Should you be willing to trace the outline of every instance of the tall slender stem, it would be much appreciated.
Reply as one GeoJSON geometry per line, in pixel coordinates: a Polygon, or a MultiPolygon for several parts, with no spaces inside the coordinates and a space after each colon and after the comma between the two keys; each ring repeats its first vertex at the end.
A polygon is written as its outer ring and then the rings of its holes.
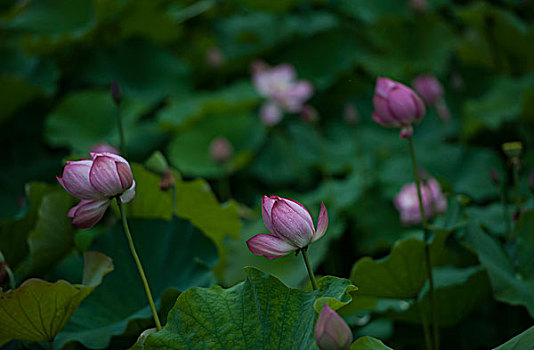
{"type": "Polygon", "coordinates": [[[128,224],[124,207],[121,202],[117,196],[117,203],[119,207],[121,215],[123,227],[125,233],[127,238],[132,255],[134,259],[142,281],[153,316],[156,326],[156,327],[159,332],[162,328],[157,312],[150,289],[148,283],[147,279],[145,274],[140,260],[137,254],[133,240],[130,231],[128,224]]]}
{"type": "Polygon", "coordinates": [[[434,292],[434,285],[431,262],[428,224],[423,203],[421,191],[421,186],[415,153],[413,138],[409,137],[408,139],[410,148],[413,170],[415,179],[420,210],[424,236],[425,248],[424,252],[427,277],[429,281],[429,288],[430,314],[433,328],[434,342],[434,346],[435,350],[439,350],[439,331],[435,309],[434,292]]]}
{"type": "Polygon", "coordinates": [[[172,187],[172,201],[173,215],[177,215],[177,200],[176,196],[177,196],[176,184],[175,183],[172,187]]]}
{"type": "Polygon", "coordinates": [[[428,320],[423,310],[422,309],[421,305],[418,306],[422,323],[425,341],[426,346],[427,350],[432,350],[432,342],[430,329],[428,320]]]}
{"type": "Polygon", "coordinates": [[[116,104],[116,116],[120,141],[120,147],[121,155],[126,158],[125,141],[123,128],[122,121],[121,108],[120,104],[116,104]]]}
{"type": "Polygon", "coordinates": [[[55,348],[53,340],[52,340],[48,343],[50,343],[50,350],[54,350],[55,348]]]}
{"type": "Polygon", "coordinates": [[[504,218],[506,225],[506,236],[509,240],[511,238],[512,230],[511,222],[509,213],[508,209],[508,205],[506,197],[506,187],[503,180],[503,182],[500,187],[500,196],[501,202],[504,218]]]}
{"type": "Polygon", "coordinates": [[[519,183],[519,169],[518,160],[516,160],[513,165],[513,177],[515,193],[516,210],[519,211],[521,210],[521,197],[519,183]]]}
{"type": "Polygon", "coordinates": [[[317,290],[318,288],[317,282],[313,271],[310,264],[307,254],[307,247],[302,249],[301,248],[302,255],[307,269],[312,286],[314,290],[317,290]]]}

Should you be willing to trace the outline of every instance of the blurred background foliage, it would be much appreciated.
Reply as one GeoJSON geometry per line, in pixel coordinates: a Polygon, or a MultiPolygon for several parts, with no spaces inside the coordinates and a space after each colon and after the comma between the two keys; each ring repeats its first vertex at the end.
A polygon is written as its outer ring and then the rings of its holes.
{"type": "MultiPolygon", "coordinates": [[[[412,180],[408,147],[393,130],[384,129],[371,120],[375,77],[386,76],[409,84],[418,74],[431,73],[442,82],[452,119],[443,123],[433,107],[413,133],[420,166],[440,182],[449,200],[448,212],[435,220],[436,231],[434,240],[438,309],[444,349],[486,349],[498,345],[532,325],[534,290],[532,198],[528,186],[528,173],[534,170],[534,4],[527,0],[468,1],[428,0],[425,8],[418,8],[417,1],[361,0],[175,0],[0,0],[0,125],[2,160],[0,167],[0,247],[19,282],[31,276],[79,282],[83,264],[80,252],[97,249],[113,258],[115,269],[77,311],[55,343],[64,349],[99,348],[121,349],[131,345],[141,331],[150,326],[149,313],[132,269],[120,265],[132,263],[107,232],[117,230],[115,212],[109,213],[102,224],[90,230],[76,231],[64,215],[74,201],[54,182],[66,158],[86,157],[92,146],[102,142],[118,146],[115,107],[109,93],[110,83],[117,79],[124,93],[122,108],[128,154],[138,186],[137,198],[128,206],[134,232],[163,310],[170,308],[179,292],[191,286],[233,285],[245,278],[244,266],[257,266],[295,288],[305,282],[305,268],[294,255],[271,261],[250,254],[244,241],[264,229],[260,213],[261,196],[272,194],[294,198],[307,206],[315,219],[322,200],[328,209],[331,223],[327,235],[310,249],[311,259],[320,274],[350,277],[361,290],[353,293],[353,302],[341,309],[357,335],[377,336],[396,349],[420,348],[422,336],[418,309],[428,307],[424,279],[383,294],[392,277],[419,278],[418,229],[402,226],[392,200],[403,184],[412,180]],[[272,128],[259,121],[260,98],[251,84],[251,63],[257,61],[293,64],[299,77],[310,81],[316,89],[309,104],[317,110],[318,121],[309,121],[294,113],[272,128]],[[500,146],[506,141],[521,141],[520,202],[525,212],[516,224],[512,248],[504,238],[506,229],[500,202],[500,189],[490,181],[490,168],[496,169],[510,201],[513,197],[511,167],[500,146]],[[158,190],[159,176],[146,162],[155,151],[162,151],[177,176],[177,217],[173,215],[172,195],[158,190]],[[215,162],[209,154],[212,140],[223,135],[233,146],[233,158],[224,164],[215,162]],[[164,251],[179,273],[166,276],[155,253],[164,251]],[[130,299],[111,293],[127,284],[136,288],[130,299]],[[414,259],[409,269],[394,263],[396,257],[414,259]],[[157,227],[162,237],[147,237],[157,227]]],[[[516,207],[510,203],[508,217],[516,207]]]]}

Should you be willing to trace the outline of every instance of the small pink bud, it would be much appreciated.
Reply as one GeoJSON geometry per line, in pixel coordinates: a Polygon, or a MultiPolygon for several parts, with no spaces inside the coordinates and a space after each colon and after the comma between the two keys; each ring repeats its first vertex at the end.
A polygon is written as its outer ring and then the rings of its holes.
{"type": "Polygon", "coordinates": [[[210,155],[213,161],[217,163],[224,163],[230,160],[233,154],[233,147],[231,143],[224,137],[218,137],[211,141],[210,148],[210,155]]]}
{"type": "Polygon", "coordinates": [[[282,120],[283,114],[282,110],[274,103],[270,102],[265,102],[260,108],[260,119],[264,125],[269,126],[273,126],[277,124],[282,120]]]}
{"type": "Polygon", "coordinates": [[[498,172],[493,168],[491,168],[490,171],[490,178],[494,185],[499,186],[500,186],[500,176],[498,172]]]}
{"type": "Polygon", "coordinates": [[[348,350],[350,347],[353,339],[351,330],[344,320],[333,310],[326,304],[324,304],[316,323],[315,330],[315,336],[316,342],[320,350],[348,350]]]}
{"type": "Polygon", "coordinates": [[[207,50],[206,55],[206,61],[210,66],[215,67],[220,67],[225,61],[225,57],[223,53],[219,47],[212,47],[207,50]]]}
{"type": "Polygon", "coordinates": [[[424,74],[417,77],[412,81],[413,85],[417,91],[429,105],[434,105],[439,100],[443,98],[444,94],[443,88],[439,81],[433,76],[428,74],[424,74]]]}
{"type": "Polygon", "coordinates": [[[301,117],[304,122],[312,124],[317,122],[319,119],[319,115],[317,111],[313,106],[309,105],[303,105],[301,111],[301,117]]]}
{"type": "Polygon", "coordinates": [[[162,191],[167,191],[175,186],[175,180],[172,171],[168,170],[167,170],[162,174],[159,186],[162,191]]]}
{"type": "Polygon", "coordinates": [[[427,0],[408,0],[409,5],[413,11],[420,14],[428,11],[428,4],[427,0]]]}
{"type": "Polygon", "coordinates": [[[270,259],[277,258],[306,247],[311,243],[319,239],[325,234],[328,224],[328,216],[324,204],[321,204],[321,208],[317,224],[317,229],[315,229],[311,216],[304,206],[298,202],[291,199],[282,198],[277,196],[268,197],[264,196],[262,202],[262,214],[264,223],[270,234],[259,234],[254,236],[247,241],[248,248],[254,255],[262,255],[270,259]]]}
{"type": "Polygon", "coordinates": [[[425,106],[421,99],[413,90],[402,84],[386,78],[378,78],[376,83],[375,94],[373,98],[374,111],[373,116],[374,121],[386,127],[406,127],[417,123],[425,116],[425,106]]]}
{"type": "Polygon", "coordinates": [[[120,155],[120,151],[116,148],[106,143],[99,143],[91,148],[90,153],[110,153],[118,155],[120,155]]]}
{"type": "Polygon", "coordinates": [[[61,185],[72,195],[82,200],[81,202],[69,211],[68,216],[73,218],[73,224],[80,228],[88,228],[94,226],[103,216],[112,199],[118,195],[123,203],[129,202],[135,196],[135,182],[129,164],[125,159],[118,155],[110,153],[91,153],[92,160],[84,160],[68,162],[63,171],[63,176],[57,178],[61,185]]]}
{"type": "Polygon", "coordinates": [[[111,96],[116,105],[120,105],[121,102],[123,98],[123,93],[121,88],[117,80],[114,80],[111,85],[111,96]]]}
{"type": "Polygon", "coordinates": [[[343,116],[344,121],[350,124],[356,124],[358,123],[360,119],[360,115],[355,105],[350,103],[346,103],[344,107],[343,116]]]}

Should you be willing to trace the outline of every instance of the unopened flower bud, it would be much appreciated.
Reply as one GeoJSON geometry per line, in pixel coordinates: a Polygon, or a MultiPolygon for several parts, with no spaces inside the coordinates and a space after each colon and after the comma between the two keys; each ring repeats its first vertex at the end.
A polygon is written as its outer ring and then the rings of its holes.
{"type": "Polygon", "coordinates": [[[360,121],[360,116],[358,111],[355,105],[350,103],[346,103],[344,107],[343,116],[344,121],[350,124],[356,124],[360,121]]]}
{"type": "Polygon", "coordinates": [[[315,336],[316,342],[320,350],[347,350],[350,348],[352,341],[352,332],[344,320],[333,310],[325,303],[316,322],[315,331],[315,336]]]}
{"type": "MultiPolygon", "coordinates": [[[[402,84],[386,78],[378,78],[376,83],[375,94],[373,98],[374,112],[372,116],[374,121],[386,127],[397,127],[402,128],[416,124],[424,117],[426,111],[424,103],[418,95],[413,90],[402,84]]],[[[410,131],[405,129],[401,136],[406,136],[410,131]]]]}
{"type": "Polygon", "coordinates": [[[500,176],[498,172],[493,168],[491,168],[490,171],[490,176],[491,180],[496,186],[500,186],[500,176]]]}
{"type": "Polygon", "coordinates": [[[233,154],[233,147],[231,143],[224,137],[217,137],[211,142],[210,147],[210,155],[213,161],[217,163],[224,163],[230,160],[233,154]]]}
{"type": "Polygon", "coordinates": [[[417,91],[429,105],[435,105],[439,100],[443,98],[444,94],[443,88],[439,81],[432,75],[428,74],[424,74],[416,77],[413,81],[413,85],[417,91]]]}
{"type": "Polygon", "coordinates": [[[118,155],[120,155],[120,151],[116,148],[106,143],[99,143],[91,148],[90,153],[110,153],[118,155]]]}
{"type": "Polygon", "coordinates": [[[116,105],[120,105],[121,102],[123,98],[123,93],[121,88],[117,80],[114,80],[111,85],[111,96],[116,105]]]}
{"type": "Polygon", "coordinates": [[[301,117],[304,122],[313,124],[314,123],[318,121],[319,117],[319,115],[317,111],[313,106],[309,105],[303,105],[301,111],[301,117]]]}
{"type": "Polygon", "coordinates": [[[223,53],[219,47],[212,47],[207,50],[206,55],[206,61],[210,66],[215,67],[219,67],[224,63],[225,59],[225,57],[223,53]]]}
{"type": "Polygon", "coordinates": [[[164,155],[159,151],[155,151],[148,159],[145,163],[145,167],[149,170],[157,174],[162,175],[167,171],[169,167],[166,159],[164,155]]]}
{"type": "Polygon", "coordinates": [[[159,186],[162,191],[166,191],[175,186],[175,180],[172,171],[168,170],[162,174],[159,186]]]}

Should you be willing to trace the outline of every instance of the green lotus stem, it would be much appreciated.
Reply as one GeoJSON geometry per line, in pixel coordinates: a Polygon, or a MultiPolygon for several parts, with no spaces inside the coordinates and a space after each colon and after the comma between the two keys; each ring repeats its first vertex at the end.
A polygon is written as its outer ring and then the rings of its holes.
{"type": "Polygon", "coordinates": [[[504,218],[506,225],[506,236],[509,240],[511,238],[512,230],[511,222],[510,217],[508,210],[508,206],[506,198],[506,192],[504,182],[502,183],[500,187],[500,197],[503,213],[504,218]]]}
{"type": "Polygon", "coordinates": [[[173,216],[177,215],[177,196],[176,185],[175,183],[172,187],[172,200],[173,216]]]}
{"type": "MultiPolygon", "coordinates": [[[[513,177],[515,193],[516,209],[520,214],[521,206],[521,198],[519,180],[519,167],[518,163],[514,163],[513,166],[513,177]]],[[[518,162],[518,161],[519,160],[515,161],[518,162]]]]}
{"type": "Polygon", "coordinates": [[[419,309],[421,320],[423,327],[425,342],[427,350],[432,350],[432,339],[429,324],[425,314],[421,307],[419,307],[419,309]]]}
{"type": "Polygon", "coordinates": [[[425,247],[424,253],[427,276],[429,283],[429,290],[430,312],[431,319],[434,338],[434,349],[439,350],[439,331],[435,309],[434,292],[434,285],[430,253],[430,248],[428,224],[423,203],[421,191],[419,175],[415,153],[415,149],[412,136],[411,135],[408,139],[410,150],[414,175],[416,184],[417,192],[423,227],[425,247]]]}
{"type": "Polygon", "coordinates": [[[318,287],[315,276],[310,264],[307,254],[307,247],[302,249],[301,248],[302,255],[307,269],[312,286],[313,289],[317,291],[318,287]]]}
{"type": "Polygon", "coordinates": [[[120,104],[116,104],[116,116],[120,141],[120,151],[122,156],[126,158],[125,141],[122,120],[121,108],[120,104]]]}
{"type": "Polygon", "coordinates": [[[156,326],[156,327],[159,332],[162,328],[153,299],[147,279],[140,260],[136,251],[132,236],[131,235],[127,220],[125,211],[123,206],[119,198],[117,196],[116,200],[120,210],[123,227],[125,233],[127,238],[132,255],[134,259],[142,281],[153,316],[156,326]]]}

